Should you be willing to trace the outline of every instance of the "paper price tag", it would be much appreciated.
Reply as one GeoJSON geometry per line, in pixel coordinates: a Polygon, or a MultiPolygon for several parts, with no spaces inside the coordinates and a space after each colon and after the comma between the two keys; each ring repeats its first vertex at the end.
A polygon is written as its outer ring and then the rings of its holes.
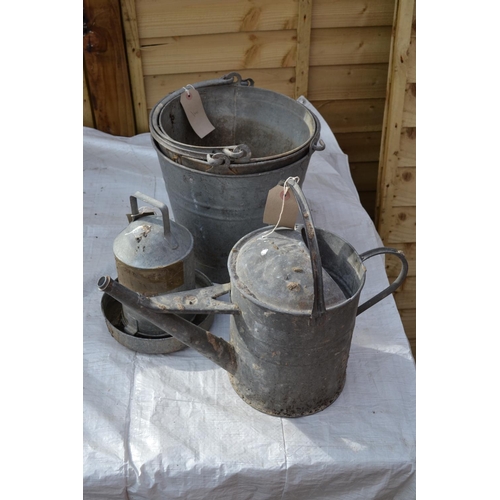
{"type": "Polygon", "coordinates": [[[181,106],[182,105],[190,124],[195,132],[201,139],[214,130],[215,128],[209,120],[205,112],[201,98],[197,90],[190,86],[180,97],[181,106]]]}
{"type": "Polygon", "coordinates": [[[292,191],[288,188],[285,195],[285,188],[279,185],[272,188],[269,192],[264,211],[263,222],[272,225],[278,225],[278,227],[288,227],[292,229],[294,228],[298,213],[298,205],[292,191]]]}

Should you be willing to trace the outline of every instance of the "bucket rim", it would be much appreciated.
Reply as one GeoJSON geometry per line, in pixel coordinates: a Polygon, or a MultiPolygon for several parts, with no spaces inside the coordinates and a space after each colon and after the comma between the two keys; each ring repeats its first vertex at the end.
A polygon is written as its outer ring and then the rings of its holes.
{"type": "Polygon", "coordinates": [[[152,135],[151,140],[154,148],[158,156],[173,166],[195,175],[201,175],[209,177],[229,179],[255,177],[268,175],[272,172],[274,173],[280,170],[288,168],[296,164],[306,161],[309,163],[312,154],[307,154],[293,162],[281,166],[275,169],[245,174],[223,174],[200,170],[191,168],[181,164],[177,163],[167,156],[158,147],[157,142],[152,135]]]}
{"type": "MultiPolygon", "coordinates": [[[[149,117],[149,124],[150,132],[155,134],[160,141],[166,143],[168,148],[168,143],[179,150],[185,150],[187,154],[199,154],[201,159],[205,158],[207,154],[212,154],[216,152],[223,152],[224,149],[236,147],[238,145],[204,146],[198,146],[190,145],[176,141],[166,134],[162,128],[160,118],[165,106],[176,99],[180,99],[180,88],[157,102],[151,110],[149,117]]],[[[257,163],[282,158],[308,147],[316,138],[319,139],[320,127],[320,123],[315,113],[297,99],[294,99],[284,94],[267,89],[251,86],[236,87],[239,89],[253,89],[249,91],[255,91],[269,94],[289,102],[296,106],[296,109],[301,109],[310,119],[313,125],[309,139],[298,146],[286,152],[264,157],[256,158],[251,158],[251,162],[257,163]]],[[[224,88],[235,88],[234,84],[224,88]]],[[[245,93],[249,90],[243,90],[245,93]]]]}

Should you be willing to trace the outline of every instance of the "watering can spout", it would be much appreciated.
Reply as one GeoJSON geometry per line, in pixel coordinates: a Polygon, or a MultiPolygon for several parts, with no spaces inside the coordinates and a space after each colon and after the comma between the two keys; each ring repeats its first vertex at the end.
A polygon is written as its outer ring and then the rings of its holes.
{"type": "Polygon", "coordinates": [[[205,356],[233,375],[236,370],[236,358],[235,351],[232,345],[223,339],[174,314],[157,313],[146,306],[148,298],[127,288],[108,276],[103,276],[98,281],[98,288],[137,313],[154,325],[205,356]]]}

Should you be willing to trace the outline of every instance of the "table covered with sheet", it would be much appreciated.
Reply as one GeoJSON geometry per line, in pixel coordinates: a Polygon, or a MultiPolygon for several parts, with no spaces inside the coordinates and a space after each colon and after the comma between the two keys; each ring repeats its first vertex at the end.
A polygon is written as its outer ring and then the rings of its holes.
{"type": "MultiPolygon", "coordinates": [[[[130,212],[129,196],[138,191],[170,205],[158,160],[148,133],[129,138],[115,137],[85,127],[83,131],[84,234],[83,347],[84,368],[83,381],[83,490],[85,499],[187,499],[247,500],[415,499],[415,365],[393,297],[388,297],[357,317],[343,393],[331,406],[314,415],[292,419],[269,416],[253,409],[234,392],[226,372],[190,347],[168,355],[143,355],[122,346],[109,334],[101,310],[102,293],[96,288],[99,276],[116,276],[112,241],[128,225],[126,214],[130,212]]],[[[303,187],[316,226],[342,236],[360,253],[383,245],[372,222],[361,205],[350,174],[348,160],[325,121],[320,117],[325,150],[313,153],[303,187]]],[[[367,278],[361,297],[361,302],[388,285],[382,255],[366,260],[367,278]]],[[[229,316],[216,314],[211,332],[228,340],[229,316]]]]}

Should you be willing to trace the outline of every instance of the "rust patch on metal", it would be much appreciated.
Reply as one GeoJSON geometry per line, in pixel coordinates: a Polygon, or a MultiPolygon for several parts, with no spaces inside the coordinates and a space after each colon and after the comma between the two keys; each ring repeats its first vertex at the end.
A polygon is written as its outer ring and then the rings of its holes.
{"type": "Polygon", "coordinates": [[[223,352],[223,348],[218,340],[211,332],[207,331],[206,334],[208,342],[212,345],[213,348],[217,353],[219,355],[223,352]]]}
{"type": "Polygon", "coordinates": [[[290,282],[286,284],[288,290],[293,291],[299,291],[300,289],[300,284],[296,282],[290,282]]]}
{"type": "Polygon", "coordinates": [[[166,267],[150,269],[141,269],[129,266],[115,258],[119,282],[129,289],[142,294],[147,297],[158,295],[180,287],[184,284],[184,265],[183,260],[166,267]]]}

